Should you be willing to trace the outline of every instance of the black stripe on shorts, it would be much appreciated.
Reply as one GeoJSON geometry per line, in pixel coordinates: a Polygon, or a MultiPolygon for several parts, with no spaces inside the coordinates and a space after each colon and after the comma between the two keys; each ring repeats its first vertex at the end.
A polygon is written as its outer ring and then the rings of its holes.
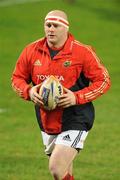
{"type": "Polygon", "coordinates": [[[81,137],[83,133],[83,131],[79,131],[79,132],[72,145],[71,146],[71,147],[76,148],[76,146],[80,140],[81,137]]]}

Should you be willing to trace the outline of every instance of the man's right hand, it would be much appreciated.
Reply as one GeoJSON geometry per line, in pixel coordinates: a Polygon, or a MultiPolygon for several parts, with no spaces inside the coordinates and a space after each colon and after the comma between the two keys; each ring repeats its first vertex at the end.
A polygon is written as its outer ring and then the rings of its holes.
{"type": "Polygon", "coordinates": [[[40,106],[44,106],[43,105],[42,97],[38,94],[39,89],[41,85],[41,84],[34,86],[29,90],[29,94],[31,101],[40,106]]]}

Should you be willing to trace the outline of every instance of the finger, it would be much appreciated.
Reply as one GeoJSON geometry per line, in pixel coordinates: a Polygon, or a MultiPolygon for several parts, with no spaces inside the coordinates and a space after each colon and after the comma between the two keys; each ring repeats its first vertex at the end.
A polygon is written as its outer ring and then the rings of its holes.
{"type": "Polygon", "coordinates": [[[69,97],[63,97],[59,99],[58,103],[69,102],[70,102],[70,101],[69,97]]]}
{"type": "Polygon", "coordinates": [[[62,101],[58,103],[58,106],[62,106],[69,105],[71,103],[68,101],[62,101]]]}
{"type": "Polygon", "coordinates": [[[37,85],[34,87],[38,87],[37,88],[41,86],[43,84],[41,83],[37,85]]]}
{"type": "Polygon", "coordinates": [[[64,87],[63,88],[64,92],[70,92],[70,90],[64,87]]]}
{"type": "Polygon", "coordinates": [[[37,99],[42,100],[42,98],[38,93],[34,92],[34,97],[39,98],[37,99]]]}
{"type": "Polygon", "coordinates": [[[42,84],[42,83],[39,84],[33,87],[33,90],[34,92],[38,92],[42,84]]]}
{"type": "Polygon", "coordinates": [[[60,96],[59,99],[67,98],[68,96],[68,94],[64,94],[60,96]]]}
{"type": "Polygon", "coordinates": [[[32,101],[36,104],[41,105],[43,105],[43,101],[36,97],[34,97],[32,101]]]}
{"type": "Polygon", "coordinates": [[[61,107],[63,108],[67,108],[71,106],[68,104],[64,106],[61,107]]]}
{"type": "Polygon", "coordinates": [[[66,108],[72,106],[68,103],[65,103],[58,106],[59,107],[66,108]]]}

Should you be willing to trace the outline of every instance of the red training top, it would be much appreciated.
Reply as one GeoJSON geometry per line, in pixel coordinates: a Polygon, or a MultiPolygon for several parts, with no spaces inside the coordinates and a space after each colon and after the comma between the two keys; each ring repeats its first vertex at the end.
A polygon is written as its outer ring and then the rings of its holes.
{"type": "MultiPolygon", "coordinates": [[[[77,106],[64,109],[58,108],[52,111],[47,111],[43,109],[37,108],[36,112],[38,120],[40,124],[41,129],[49,134],[56,134],[62,131],[70,129],[84,129],[89,130],[92,126],[94,114],[90,120],[89,118],[90,114],[88,106],[90,103],[92,101],[103,94],[109,89],[110,85],[110,80],[109,75],[106,69],[100,61],[91,47],[83,44],[74,39],[74,38],[70,33],[68,38],[63,48],[59,52],[53,59],[51,59],[49,51],[47,44],[46,38],[44,38],[32,43],[25,48],[18,59],[15,69],[12,76],[12,86],[14,90],[18,93],[20,97],[24,98],[26,100],[30,100],[29,94],[29,90],[31,87],[30,83],[32,82],[33,85],[36,85],[42,82],[51,75],[53,75],[57,77],[61,83],[63,85],[67,88],[71,89],[74,93],[76,97],[77,106]],[[88,111],[88,118],[86,115],[88,111]],[[82,124],[80,126],[77,124],[82,124]]],[[[94,110],[92,108],[91,112],[94,110]]]]}

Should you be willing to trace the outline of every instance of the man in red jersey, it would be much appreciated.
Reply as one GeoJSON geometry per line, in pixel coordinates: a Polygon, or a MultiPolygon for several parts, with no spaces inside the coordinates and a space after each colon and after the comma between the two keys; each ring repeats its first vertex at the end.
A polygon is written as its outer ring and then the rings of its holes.
{"type": "Polygon", "coordinates": [[[34,42],[25,47],[16,64],[12,77],[12,87],[18,94],[18,95],[26,100],[32,101],[35,105],[36,116],[41,130],[44,145],[46,146],[45,152],[49,157],[49,169],[52,175],[55,180],[73,180],[72,166],[73,162],[79,151],[83,149],[84,142],[90,129],[92,128],[94,119],[94,108],[92,102],[94,100],[106,92],[110,86],[110,80],[109,75],[105,67],[101,63],[97,56],[90,46],[85,45],[74,39],[73,35],[69,33],[69,23],[65,12],[58,10],[53,10],[46,15],[44,25],[45,37],[34,42]],[[38,91],[41,83],[51,75],[53,75],[58,78],[61,83],[65,88],[65,93],[60,97],[58,105],[56,109],[51,111],[48,111],[42,108],[43,103],[38,91]]]}

